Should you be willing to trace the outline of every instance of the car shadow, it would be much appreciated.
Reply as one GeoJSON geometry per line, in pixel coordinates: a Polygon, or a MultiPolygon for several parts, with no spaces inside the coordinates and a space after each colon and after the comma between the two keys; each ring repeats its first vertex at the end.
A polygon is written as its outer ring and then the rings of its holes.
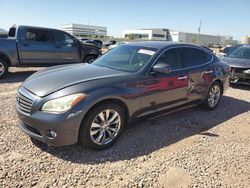
{"type": "Polygon", "coordinates": [[[208,111],[204,110],[199,107],[195,107],[159,117],[154,119],[146,120],[140,122],[125,132],[114,146],[106,150],[98,151],[87,149],[82,147],[78,144],[72,146],[60,147],[51,147],[38,142],[34,142],[37,147],[44,151],[49,153],[58,158],[75,163],[84,163],[91,164],[102,163],[107,161],[114,162],[112,161],[128,160],[149,154],[160,149],[168,146],[193,135],[198,135],[207,136],[215,139],[220,136],[209,132],[210,129],[234,117],[250,110],[250,103],[246,101],[241,100],[224,95],[218,108],[213,111],[208,111]]]}
{"type": "Polygon", "coordinates": [[[250,91],[250,84],[230,84],[231,87],[235,89],[238,89],[250,91]]]}
{"type": "Polygon", "coordinates": [[[26,71],[14,72],[9,72],[7,76],[5,78],[1,79],[0,78],[0,83],[13,83],[22,82],[31,75],[37,71],[31,70],[30,71],[26,71]]]}

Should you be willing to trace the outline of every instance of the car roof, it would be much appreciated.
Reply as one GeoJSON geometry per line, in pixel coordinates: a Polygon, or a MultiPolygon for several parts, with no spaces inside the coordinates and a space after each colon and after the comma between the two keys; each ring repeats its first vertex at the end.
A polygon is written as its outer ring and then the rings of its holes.
{"type": "Polygon", "coordinates": [[[246,48],[250,48],[250,44],[244,44],[246,45],[242,45],[241,47],[246,48]]]}
{"type": "Polygon", "coordinates": [[[123,45],[139,46],[141,46],[146,47],[159,49],[172,46],[184,46],[182,45],[189,46],[196,46],[198,45],[194,45],[186,43],[180,42],[164,41],[142,41],[138,42],[134,42],[126,44],[123,45]]]}
{"type": "Polygon", "coordinates": [[[61,31],[66,32],[60,29],[53,28],[47,27],[34,26],[22,25],[17,25],[19,26],[16,25],[14,26],[11,27],[16,27],[17,29],[17,27],[22,29],[25,28],[40,29],[45,29],[50,30],[61,31]]]}

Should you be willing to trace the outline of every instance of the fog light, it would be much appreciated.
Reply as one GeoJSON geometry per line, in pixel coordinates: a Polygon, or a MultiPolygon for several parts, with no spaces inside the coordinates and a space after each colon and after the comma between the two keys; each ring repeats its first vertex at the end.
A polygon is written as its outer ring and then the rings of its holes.
{"type": "Polygon", "coordinates": [[[57,133],[51,130],[47,130],[46,129],[45,134],[49,139],[55,139],[57,135],[57,133]]]}

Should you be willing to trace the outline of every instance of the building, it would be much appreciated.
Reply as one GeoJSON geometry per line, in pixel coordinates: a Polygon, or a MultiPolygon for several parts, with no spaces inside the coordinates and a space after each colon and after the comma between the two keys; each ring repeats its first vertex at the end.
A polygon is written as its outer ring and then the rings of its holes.
{"type": "Polygon", "coordinates": [[[234,37],[228,36],[210,35],[204,34],[192,33],[184,32],[173,30],[163,28],[161,29],[145,29],[127,30],[123,31],[123,38],[137,40],[161,40],[179,42],[191,43],[195,43],[207,46],[217,44],[225,45],[228,44],[234,44],[238,42],[232,38],[234,37]]]}
{"type": "Polygon", "coordinates": [[[250,44],[250,36],[243,36],[241,39],[241,43],[244,44],[250,44]]]}
{"type": "Polygon", "coordinates": [[[92,25],[88,25],[76,24],[71,23],[69,24],[64,24],[61,29],[75,36],[76,37],[95,37],[106,37],[107,35],[107,27],[97,26],[92,25]]]}
{"type": "Polygon", "coordinates": [[[159,29],[155,28],[157,29],[145,29],[127,30],[123,31],[122,37],[127,39],[138,40],[163,40],[168,41],[170,38],[170,34],[168,29],[159,29]]]}
{"type": "Polygon", "coordinates": [[[233,40],[233,38],[234,37],[230,36],[212,35],[204,34],[193,33],[177,31],[172,30],[171,29],[170,34],[172,38],[172,41],[190,43],[194,43],[203,45],[207,46],[212,45],[230,45],[237,44],[238,41],[237,40],[233,40]]]}

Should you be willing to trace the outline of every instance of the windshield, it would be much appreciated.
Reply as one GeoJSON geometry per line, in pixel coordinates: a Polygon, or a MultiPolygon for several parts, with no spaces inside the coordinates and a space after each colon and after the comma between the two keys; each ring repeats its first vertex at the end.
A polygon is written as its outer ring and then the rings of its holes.
{"type": "Polygon", "coordinates": [[[156,49],[152,48],[135,46],[126,45],[122,45],[113,49],[99,58],[95,61],[94,60],[93,64],[96,65],[109,68],[128,72],[136,72],[140,70],[149,60],[154,54],[156,50],[156,49]]]}
{"type": "Polygon", "coordinates": [[[241,47],[237,49],[232,52],[229,56],[229,57],[234,58],[249,59],[250,59],[250,48],[248,47],[241,47]]]}

